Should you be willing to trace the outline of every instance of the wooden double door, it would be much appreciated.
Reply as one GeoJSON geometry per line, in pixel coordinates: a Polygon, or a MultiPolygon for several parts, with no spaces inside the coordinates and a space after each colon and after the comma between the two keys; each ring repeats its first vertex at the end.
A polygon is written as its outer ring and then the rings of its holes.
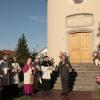
{"type": "Polygon", "coordinates": [[[72,33],[74,34],[70,34],[69,38],[69,42],[70,54],[70,61],[73,63],[91,63],[92,61],[92,34],[90,33],[72,33]]]}

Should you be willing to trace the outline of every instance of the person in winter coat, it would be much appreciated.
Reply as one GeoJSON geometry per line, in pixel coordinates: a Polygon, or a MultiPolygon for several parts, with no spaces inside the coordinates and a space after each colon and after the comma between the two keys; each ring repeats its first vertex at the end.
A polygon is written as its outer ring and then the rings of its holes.
{"type": "Polygon", "coordinates": [[[58,67],[57,67],[59,71],[61,81],[62,87],[62,91],[61,95],[67,95],[69,91],[69,84],[68,86],[69,80],[69,70],[71,69],[72,71],[72,68],[68,60],[66,53],[64,52],[63,54],[62,52],[60,57],[61,61],[59,63],[58,67]]]}

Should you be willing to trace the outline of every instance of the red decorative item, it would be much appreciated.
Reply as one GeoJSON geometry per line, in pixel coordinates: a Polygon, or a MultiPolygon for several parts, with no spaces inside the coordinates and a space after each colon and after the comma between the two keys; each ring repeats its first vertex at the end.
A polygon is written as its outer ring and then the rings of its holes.
{"type": "Polygon", "coordinates": [[[96,78],[96,83],[100,84],[100,76],[99,74],[96,78]]]}

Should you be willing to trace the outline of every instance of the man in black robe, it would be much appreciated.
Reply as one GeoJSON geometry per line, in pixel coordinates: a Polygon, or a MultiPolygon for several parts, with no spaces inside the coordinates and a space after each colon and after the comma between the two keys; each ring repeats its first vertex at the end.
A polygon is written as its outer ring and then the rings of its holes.
{"type": "Polygon", "coordinates": [[[43,67],[47,69],[46,71],[42,71],[43,73],[42,75],[44,75],[44,77],[42,77],[42,86],[43,86],[43,90],[50,90],[51,88],[50,88],[51,86],[50,86],[51,84],[50,83],[51,83],[51,76],[50,73],[48,73],[49,75],[47,75],[47,71],[49,71],[50,68],[51,67],[51,63],[50,60],[48,56],[46,56],[44,57],[44,61],[42,63],[41,67],[43,67]],[[47,76],[49,76],[47,77],[47,76]],[[47,76],[46,75],[47,75],[47,76]],[[45,76],[46,76],[46,77],[45,76]]]}

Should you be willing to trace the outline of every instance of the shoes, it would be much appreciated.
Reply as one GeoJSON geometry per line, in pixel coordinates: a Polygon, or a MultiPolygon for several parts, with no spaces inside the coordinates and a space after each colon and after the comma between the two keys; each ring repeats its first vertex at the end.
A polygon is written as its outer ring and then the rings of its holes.
{"type": "Polygon", "coordinates": [[[33,96],[35,96],[35,93],[30,94],[33,96]]]}
{"type": "Polygon", "coordinates": [[[62,96],[67,96],[69,94],[65,93],[61,93],[62,96]]]}

